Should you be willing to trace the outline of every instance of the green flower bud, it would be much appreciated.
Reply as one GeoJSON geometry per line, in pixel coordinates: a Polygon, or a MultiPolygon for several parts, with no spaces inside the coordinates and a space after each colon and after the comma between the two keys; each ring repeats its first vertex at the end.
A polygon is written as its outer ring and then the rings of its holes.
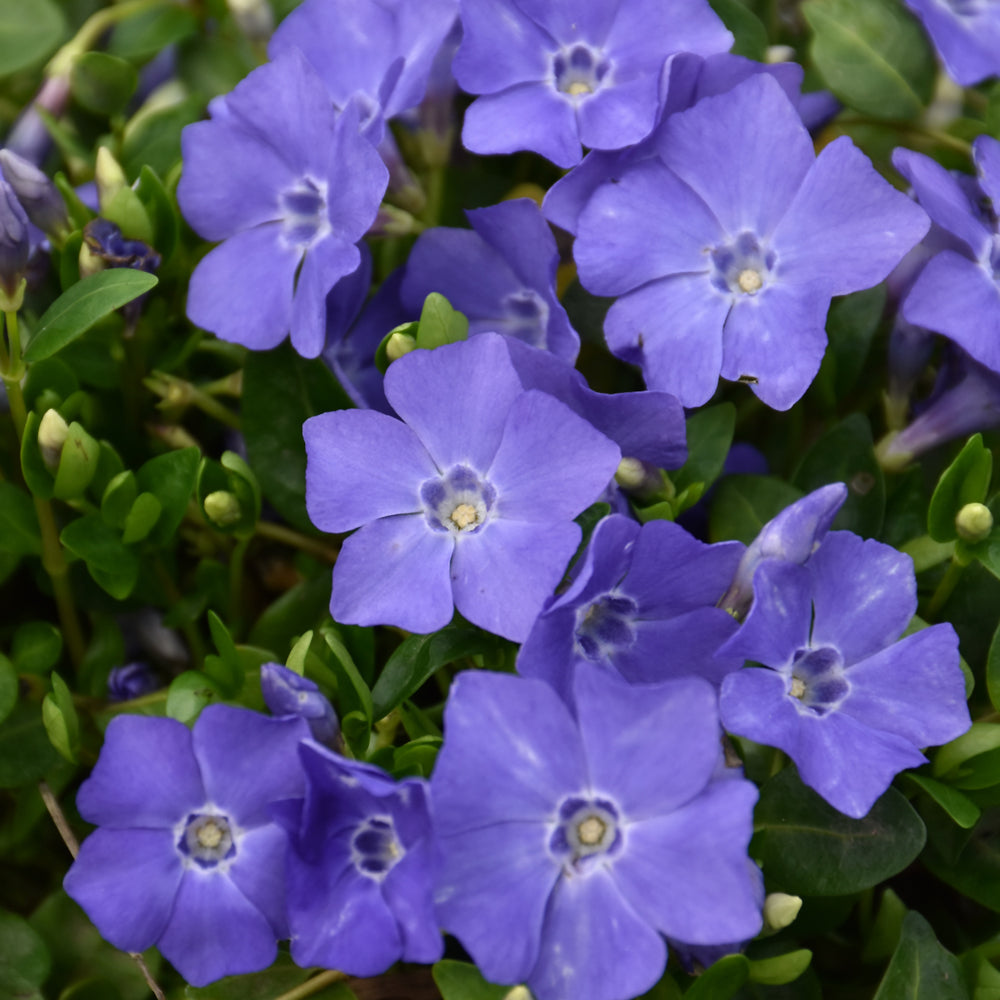
{"type": "Polygon", "coordinates": [[[242,509],[238,499],[232,492],[220,490],[208,494],[204,501],[204,510],[207,517],[212,523],[221,528],[228,528],[240,521],[242,514],[242,509]]]}
{"type": "Polygon", "coordinates": [[[37,436],[38,445],[43,460],[47,468],[54,472],[59,465],[63,447],[69,436],[69,426],[57,410],[50,408],[44,414],[39,425],[37,436]]]}
{"type": "Polygon", "coordinates": [[[627,491],[636,491],[642,489],[647,481],[647,469],[641,460],[631,457],[623,457],[615,473],[615,481],[623,489],[627,491]]]}
{"type": "Polygon", "coordinates": [[[960,509],[955,519],[956,531],[961,539],[971,544],[975,544],[984,540],[988,537],[993,527],[994,522],[992,514],[988,507],[981,503],[973,502],[965,505],[960,509]]]}
{"type": "Polygon", "coordinates": [[[764,931],[776,932],[790,925],[796,918],[802,906],[802,901],[800,897],[779,892],[767,894],[763,908],[764,931]]]}
{"type": "Polygon", "coordinates": [[[394,361],[416,349],[416,339],[411,335],[399,332],[395,332],[390,337],[386,345],[386,356],[390,362],[394,361]]]}
{"type": "Polygon", "coordinates": [[[227,0],[227,4],[234,21],[241,32],[245,36],[251,41],[258,42],[265,42],[271,35],[274,28],[274,17],[270,6],[266,0],[227,0]]]}
{"type": "Polygon", "coordinates": [[[106,212],[107,207],[118,192],[127,186],[127,179],[122,168],[108,148],[102,146],[97,151],[95,170],[95,181],[97,186],[99,202],[102,214],[106,212]]]}

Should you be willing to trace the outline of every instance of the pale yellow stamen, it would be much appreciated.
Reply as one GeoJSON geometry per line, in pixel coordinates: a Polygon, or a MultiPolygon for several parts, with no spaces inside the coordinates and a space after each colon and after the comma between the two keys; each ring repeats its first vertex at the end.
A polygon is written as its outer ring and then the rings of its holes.
{"type": "Polygon", "coordinates": [[[759,272],[751,268],[748,268],[741,271],[737,280],[740,288],[744,293],[752,294],[756,292],[762,287],[763,282],[759,272]]]}
{"type": "Polygon", "coordinates": [[[219,845],[223,838],[223,830],[213,821],[209,821],[197,831],[197,839],[200,846],[207,849],[214,849],[219,845]]]}
{"type": "Polygon", "coordinates": [[[583,81],[574,81],[566,88],[565,92],[572,96],[580,96],[593,93],[593,88],[587,83],[583,81]]]}
{"type": "Polygon", "coordinates": [[[450,515],[450,519],[459,530],[463,530],[468,527],[476,524],[479,519],[477,511],[473,505],[466,503],[462,503],[457,505],[450,515]]]}
{"type": "Polygon", "coordinates": [[[589,847],[600,844],[605,834],[607,827],[605,823],[597,816],[590,816],[578,824],[577,829],[577,834],[581,844],[589,847]]]}
{"type": "Polygon", "coordinates": [[[790,692],[793,697],[801,699],[806,694],[806,685],[799,677],[793,677],[791,683],[790,692]]]}

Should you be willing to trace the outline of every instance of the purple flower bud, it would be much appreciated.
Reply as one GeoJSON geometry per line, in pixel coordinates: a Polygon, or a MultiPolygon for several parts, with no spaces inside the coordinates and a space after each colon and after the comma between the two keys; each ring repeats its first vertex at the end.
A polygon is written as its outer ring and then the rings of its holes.
{"type": "Polygon", "coordinates": [[[108,701],[128,701],[152,692],[161,687],[161,682],[148,664],[138,661],[112,668],[107,680],[108,701]]]}
{"type": "Polygon", "coordinates": [[[30,221],[37,227],[50,234],[65,233],[68,228],[68,214],[62,198],[52,181],[32,163],[8,149],[0,150],[0,168],[4,177],[13,190],[30,221]]]}
{"type": "Polygon", "coordinates": [[[9,184],[0,177],[0,285],[7,294],[13,298],[24,275],[30,250],[28,230],[28,219],[13,190],[9,184]]]}
{"type": "Polygon", "coordinates": [[[315,741],[332,746],[339,733],[339,724],[332,705],[314,682],[277,663],[269,662],[261,666],[261,688],[265,703],[275,716],[297,716],[306,720],[315,741]]]}

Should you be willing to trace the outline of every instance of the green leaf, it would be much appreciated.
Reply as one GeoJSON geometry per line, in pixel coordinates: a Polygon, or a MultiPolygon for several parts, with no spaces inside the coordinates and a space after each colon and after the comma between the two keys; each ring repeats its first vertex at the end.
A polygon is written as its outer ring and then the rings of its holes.
{"type": "Polygon", "coordinates": [[[678,494],[696,483],[703,483],[706,487],[712,484],[722,472],[732,441],[735,428],[736,408],[729,402],[700,409],[686,420],[688,456],[684,465],[670,476],[678,494]]]}
{"type": "Polygon", "coordinates": [[[799,949],[781,955],[750,960],[749,980],[764,985],[780,986],[795,981],[805,972],[811,962],[812,952],[807,949],[799,949]]]}
{"type": "Polygon", "coordinates": [[[934,540],[942,543],[958,538],[955,522],[958,513],[965,504],[985,501],[992,474],[992,452],[983,444],[982,435],[977,433],[970,437],[961,451],[942,474],[932,495],[928,511],[928,532],[934,540]]]}
{"type": "Polygon", "coordinates": [[[51,959],[44,941],[23,917],[0,909],[0,995],[13,998],[31,995],[47,978],[51,969],[51,959]]]}
{"type": "Polygon", "coordinates": [[[110,117],[124,112],[138,82],[138,72],[132,64],[117,56],[97,51],[83,52],[74,61],[70,76],[71,93],[76,101],[87,110],[105,117],[110,117]]]}
{"type": "Polygon", "coordinates": [[[111,268],[83,279],[60,296],[43,315],[24,353],[24,360],[30,363],[51,356],[82,335],[100,319],[153,288],[158,280],[155,276],[129,268],[111,268]]]}
{"type": "Polygon", "coordinates": [[[135,475],[131,470],[125,470],[112,478],[103,492],[101,503],[101,515],[105,522],[111,527],[122,529],[138,494],[138,490],[135,475]]]}
{"type": "Polygon", "coordinates": [[[19,684],[17,672],[11,661],[4,655],[0,653],[0,724],[8,717],[17,703],[19,692],[19,684]]]}
{"type": "Polygon", "coordinates": [[[305,510],[305,477],[306,457],[301,425],[310,417],[335,409],[352,408],[353,404],[344,392],[327,366],[320,360],[306,361],[286,344],[272,351],[254,351],[247,356],[243,379],[242,421],[249,462],[255,473],[263,494],[285,519],[301,531],[316,534],[305,510]]]}
{"type": "Polygon", "coordinates": [[[192,96],[170,106],[153,111],[143,110],[134,116],[126,127],[119,160],[127,176],[137,176],[146,164],[161,177],[165,177],[181,157],[180,138],[183,128],[201,117],[204,105],[200,97],[192,96]]]}
{"type": "Polygon", "coordinates": [[[62,756],[71,763],[76,763],[79,740],[79,721],[70,691],[66,684],[57,673],[51,674],[52,692],[45,696],[42,706],[43,723],[53,745],[62,756]]]}
{"type": "Polygon", "coordinates": [[[244,671],[236,646],[227,628],[215,612],[208,610],[207,617],[212,638],[219,653],[218,657],[206,656],[204,668],[206,674],[213,678],[227,695],[235,695],[243,685],[244,671]]]}
{"type": "Polygon", "coordinates": [[[118,600],[123,600],[130,594],[138,579],[139,561],[134,551],[124,544],[118,532],[107,525],[99,514],[84,516],[68,524],[61,533],[60,540],[67,549],[86,563],[90,575],[101,587],[118,600]]]}
{"type": "Polygon", "coordinates": [[[939,749],[934,756],[932,767],[932,773],[934,777],[962,787],[965,780],[975,772],[974,763],[1000,751],[1000,725],[989,722],[974,722],[966,732],[939,749]]]}
{"type": "Polygon", "coordinates": [[[316,626],[325,617],[330,599],[331,577],[328,571],[314,577],[301,581],[283,594],[268,607],[258,619],[250,632],[249,641],[256,645],[277,651],[288,648],[294,637],[316,626]]]}
{"type": "Polygon", "coordinates": [[[432,975],[443,1000],[508,1000],[512,992],[519,988],[488,983],[475,966],[468,963],[445,959],[436,963],[432,968],[432,975]]]}
{"type": "Polygon", "coordinates": [[[143,464],[136,474],[139,490],[153,493],[162,506],[162,511],[148,537],[156,545],[173,544],[179,525],[183,519],[188,502],[194,492],[200,457],[199,448],[189,447],[154,457],[143,464]]]}
{"type": "Polygon", "coordinates": [[[726,477],[719,485],[713,500],[709,520],[709,535],[712,542],[735,539],[749,545],[757,536],[764,524],[787,507],[801,498],[802,492],[794,486],[774,477],[750,475],[735,475],[726,477]]]}
{"type": "Polygon", "coordinates": [[[463,314],[455,310],[444,296],[433,291],[425,298],[417,328],[416,337],[417,348],[432,349],[442,345],[467,339],[469,325],[468,320],[463,314]]]}
{"type": "Polygon", "coordinates": [[[718,960],[696,979],[694,983],[684,994],[685,1000],[729,1000],[749,979],[750,963],[744,955],[732,954],[718,960]]]}
{"type": "Polygon", "coordinates": [[[1000,624],[998,624],[990,645],[986,663],[986,679],[989,696],[994,708],[1000,710],[1000,624]]]}
{"type": "Polygon", "coordinates": [[[916,19],[892,0],[809,0],[800,8],[813,31],[810,52],[813,62],[834,94],[847,105],[869,116],[881,119],[911,119],[919,115],[931,98],[936,71],[935,58],[926,35],[916,19]]]}
{"type": "MultiPolygon", "coordinates": [[[[183,995],[190,1000],[272,1000],[301,985],[309,978],[310,972],[296,966],[286,954],[279,953],[277,961],[268,969],[258,973],[225,977],[204,988],[185,987],[183,995]]],[[[308,993],[312,999],[316,994],[308,993]]]]}
{"type": "Polygon", "coordinates": [[[35,507],[31,497],[22,489],[7,481],[0,481],[0,551],[19,556],[31,555],[36,556],[41,555],[42,545],[35,507]]]}
{"type": "Polygon", "coordinates": [[[61,452],[53,483],[53,496],[59,499],[79,499],[96,474],[100,457],[100,445],[78,422],[74,421],[68,426],[68,435],[61,452]]]}
{"type": "Polygon", "coordinates": [[[31,621],[20,624],[14,634],[11,647],[11,657],[18,672],[43,675],[53,668],[61,656],[63,643],[61,632],[52,624],[46,621],[31,621]]]}
{"type": "Polygon", "coordinates": [[[170,259],[176,246],[179,235],[179,217],[174,201],[167,192],[162,182],[154,170],[144,163],[140,172],[136,192],[152,224],[152,245],[160,255],[164,264],[170,259]]]}
{"type": "Polygon", "coordinates": [[[425,736],[411,742],[402,747],[395,748],[392,769],[394,776],[398,777],[407,776],[417,776],[427,778],[431,775],[438,752],[442,744],[441,737],[425,736]]]}
{"type": "Polygon", "coordinates": [[[503,641],[478,629],[465,626],[449,626],[436,633],[428,635],[412,635],[403,640],[387,661],[372,691],[373,718],[381,719],[420,688],[438,669],[461,658],[497,650],[503,641]]]}
{"type": "Polygon", "coordinates": [[[307,630],[297,641],[290,651],[285,663],[286,668],[302,676],[305,674],[306,657],[309,652],[314,634],[313,630],[307,630]]]}
{"type": "Polygon", "coordinates": [[[818,379],[829,379],[829,391],[835,401],[842,399],[853,390],[865,367],[873,339],[884,311],[887,295],[885,285],[881,284],[873,288],[834,299],[829,310],[826,325],[829,342],[818,379]]]}
{"type": "Polygon", "coordinates": [[[732,54],[737,55],[760,62],[764,61],[768,44],[767,30],[759,18],[754,14],[739,0],[710,0],[711,7],[734,36],[735,41],[730,50],[732,54]]]}
{"type": "Polygon", "coordinates": [[[870,424],[863,414],[851,414],[824,434],[805,454],[791,481],[806,494],[829,483],[844,482],[848,487],[847,499],[831,525],[832,530],[848,530],[865,537],[874,537],[880,532],[885,513],[886,493],[884,476],[875,456],[870,424]]]}
{"type": "Polygon", "coordinates": [[[139,61],[152,57],[170,45],[178,42],[196,33],[198,29],[198,22],[194,11],[171,4],[154,10],[134,15],[115,26],[108,44],[108,51],[125,59],[139,61]]]}
{"type": "Polygon", "coordinates": [[[364,719],[369,728],[374,718],[372,693],[360,674],[349,652],[340,640],[330,629],[323,631],[323,637],[333,656],[333,668],[338,680],[338,699],[344,716],[352,712],[358,712],[364,719]]]}
{"type": "Polygon", "coordinates": [[[24,0],[0,0],[0,77],[8,76],[37,62],[51,54],[67,32],[66,20],[58,5],[51,0],[31,0],[30,12],[26,9],[24,0]]]}
{"type": "Polygon", "coordinates": [[[871,887],[902,870],[921,852],[927,834],[919,817],[900,793],[890,787],[863,819],[856,820],[842,814],[802,783],[793,767],[787,767],[763,786],[755,814],[755,833],[749,854],[761,863],[769,886],[800,895],[836,896],[849,894],[871,887]]]}
{"type": "Polygon", "coordinates": [[[941,946],[928,922],[918,913],[911,911],[905,916],[899,943],[873,1000],[970,1000],[970,995],[963,979],[958,960],[941,946]]]}
{"type": "Polygon", "coordinates": [[[28,413],[21,441],[21,449],[20,453],[22,473],[26,484],[31,493],[41,499],[51,499],[53,495],[54,480],[42,457],[38,442],[38,431],[41,420],[40,416],[33,411],[28,413]]]}
{"type": "Polygon", "coordinates": [[[213,679],[202,671],[189,670],[182,673],[174,679],[168,690],[165,714],[186,724],[192,724],[206,705],[223,699],[223,693],[213,679]]]}
{"type": "Polygon", "coordinates": [[[122,534],[122,542],[127,545],[133,544],[141,541],[147,537],[158,520],[162,510],[162,505],[155,495],[148,492],[143,492],[137,496],[124,522],[122,534]]]}
{"type": "Polygon", "coordinates": [[[43,724],[40,710],[37,704],[23,702],[18,704],[0,726],[0,788],[9,788],[37,782],[56,764],[59,758],[49,739],[43,724]]]}
{"type": "Polygon", "coordinates": [[[977,822],[981,814],[980,808],[959,790],[917,772],[907,772],[905,777],[926,793],[963,829],[971,829],[977,822]]]}

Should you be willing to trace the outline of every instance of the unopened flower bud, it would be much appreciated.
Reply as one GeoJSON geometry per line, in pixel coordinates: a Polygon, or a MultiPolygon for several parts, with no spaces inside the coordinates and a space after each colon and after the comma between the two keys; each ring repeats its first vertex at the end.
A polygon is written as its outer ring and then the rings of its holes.
{"type": "Polygon", "coordinates": [[[416,340],[412,335],[400,332],[394,332],[390,337],[386,344],[386,356],[390,362],[398,360],[398,359],[416,349],[416,340]]]}
{"type": "Polygon", "coordinates": [[[298,716],[306,720],[314,740],[329,746],[334,745],[339,734],[339,724],[333,706],[314,682],[277,663],[270,662],[262,665],[260,677],[262,694],[269,709],[276,716],[298,716]]]}
{"type": "Polygon", "coordinates": [[[991,511],[983,503],[973,502],[964,505],[959,511],[955,519],[956,531],[961,539],[971,544],[979,543],[988,537],[993,527],[994,521],[991,511]]]}
{"type": "Polygon", "coordinates": [[[0,150],[0,168],[4,177],[16,195],[28,218],[33,224],[48,234],[58,237],[65,235],[69,229],[69,219],[64,201],[52,181],[32,163],[8,149],[0,150]]]}
{"type": "Polygon", "coordinates": [[[125,701],[135,699],[159,689],[162,683],[148,664],[138,661],[113,668],[109,674],[107,683],[108,701],[125,701]]]}
{"type": "Polygon", "coordinates": [[[790,925],[796,918],[802,906],[802,901],[800,897],[779,892],[768,894],[764,902],[763,911],[764,927],[766,931],[776,932],[790,925]]]}
{"type": "Polygon", "coordinates": [[[119,190],[127,186],[127,179],[122,168],[108,148],[101,146],[97,152],[95,171],[95,179],[98,191],[99,204],[103,213],[119,190]]]}
{"type": "Polygon", "coordinates": [[[630,457],[623,457],[615,473],[615,480],[622,489],[633,490],[641,488],[646,479],[646,470],[641,460],[630,457]]]}
{"type": "MultiPolygon", "coordinates": [[[[10,300],[14,299],[21,285],[27,265],[30,247],[28,232],[28,219],[11,186],[0,177],[0,290],[10,300]]],[[[5,302],[4,309],[11,307],[5,302]]]]}
{"type": "Polygon", "coordinates": [[[221,528],[230,527],[238,522],[242,516],[242,508],[235,495],[227,491],[219,491],[208,494],[204,501],[204,510],[207,517],[212,523],[221,528]]]}
{"type": "Polygon", "coordinates": [[[523,985],[516,985],[509,992],[505,994],[503,1000],[531,1000],[531,992],[523,985]]]}
{"type": "Polygon", "coordinates": [[[47,468],[54,471],[58,467],[64,445],[69,435],[69,426],[57,410],[49,408],[45,413],[40,422],[37,435],[37,442],[44,462],[47,468]]]}
{"type": "Polygon", "coordinates": [[[274,28],[274,19],[272,10],[267,0],[227,0],[227,4],[234,21],[241,33],[251,41],[262,42],[270,38],[274,28]]]}

